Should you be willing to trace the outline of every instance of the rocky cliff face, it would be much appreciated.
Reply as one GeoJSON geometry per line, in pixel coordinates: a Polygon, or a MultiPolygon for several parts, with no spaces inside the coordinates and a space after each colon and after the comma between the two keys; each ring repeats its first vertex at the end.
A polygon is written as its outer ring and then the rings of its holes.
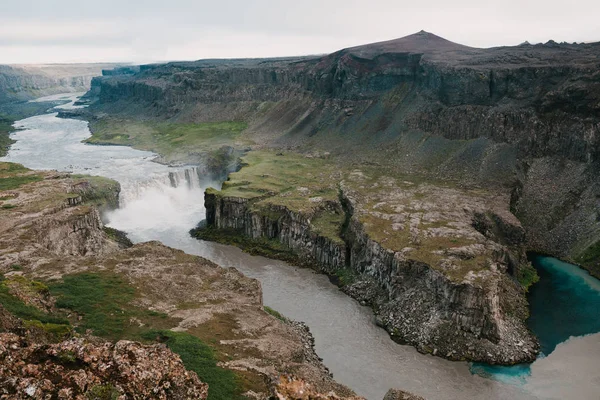
{"type": "MultiPolygon", "coordinates": [[[[346,278],[344,291],[364,303],[372,305],[382,326],[399,342],[414,345],[419,351],[457,360],[470,360],[504,364],[532,361],[536,356],[539,345],[526,328],[527,304],[521,288],[507,275],[520,268],[521,248],[524,238],[523,229],[513,216],[484,209],[465,198],[458,200],[467,209],[475,208],[467,213],[467,226],[472,225],[472,237],[477,237],[478,242],[461,247],[451,247],[462,240],[460,235],[448,241],[447,258],[438,260],[445,250],[423,253],[409,246],[421,247],[417,241],[434,242],[438,240],[427,236],[444,232],[439,228],[418,232],[418,225],[411,224],[412,234],[424,239],[400,239],[402,249],[395,250],[380,239],[375,240],[366,228],[365,218],[385,217],[380,211],[370,212],[363,208],[369,201],[359,197],[353,190],[342,187],[340,202],[329,201],[309,212],[298,212],[284,206],[258,204],[257,199],[229,196],[209,189],[205,195],[208,227],[248,236],[267,248],[272,240],[293,252],[301,264],[309,265],[330,275],[351,275],[351,279],[346,278]],[[322,209],[348,214],[340,237],[321,235],[311,223],[322,209]],[[478,271],[477,264],[471,264],[466,275],[461,275],[458,259],[468,260],[483,257],[485,262],[492,265],[489,270],[478,271]]],[[[462,226],[459,218],[442,223],[438,221],[425,223],[446,226],[462,226]]],[[[402,212],[389,215],[396,219],[392,226],[401,231],[402,212]]],[[[429,214],[439,216],[441,211],[430,209],[429,214]]],[[[395,240],[395,234],[387,233],[387,239],[395,240]]],[[[415,201],[409,207],[419,207],[415,201]]],[[[445,196],[439,188],[440,198],[445,196]]]]}
{"type": "Polygon", "coordinates": [[[120,396],[133,399],[155,398],[160,399],[206,399],[208,395],[208,385],[200,381],[196,373],[186,370],[180,358],[163,345],[145,346],[135,342],[121,341],[113,344],[96,338],[78,338],[54,344],[29,343],[23,338],[11,333],[0,333],[0,374],[6,378],[0,385],[0,393],[7,397],[39,399],[52,398],[78,399],[91,398],[116,398],[120,396]]]}
{"type": "MultiPolygon", "coordinates": [[[[310,219],[315,215],[308,215],[292,211],[283,206],[270,206],[267,213],[255,212],[250,212],[248,199],[236,197],[224,197],[215,192],[207,191],[205,198],[207,225],[218,229],[233,230],[253,239],[259,239],[263,238],[276,241],[292,251],[309,264],[317,264],[326,272],[331,273],[346,266],[346,246],[341,242],[319,234],[310,228],[310,219]]],[[[341,211],[341,204],[332,202],[323,206],[341,211]]]]}

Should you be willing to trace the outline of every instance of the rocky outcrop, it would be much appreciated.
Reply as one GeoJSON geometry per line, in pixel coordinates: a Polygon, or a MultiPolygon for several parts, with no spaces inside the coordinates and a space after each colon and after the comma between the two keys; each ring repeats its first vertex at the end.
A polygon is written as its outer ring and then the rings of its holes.
{"type": "MultiPolygon", "coordinates": [[[[237,197],[223,197],[211,190],[207,190],[205,194],[205,206],[207,210],[207,225],[219,229],[231,229],[253,239],[264,239],[273,240],[291,250],[299,257],[301,263],[319,265],[325,272],[332,273],[346,265],[346,247],[343,242],[319,234],[310,228],[310,219],[321,210],[308,214],[294,212],[283,206],[272,205],[261,212],[250,212],[248,199],[237,197]]],[[[323,205],[323,209],[332,209],[343,214],[339,203],[329,202],[323,205]]]]}
{"type": "MultiPolygon", "coordinates": [[[[469,271],[464,278],[453,279],[457,266],[444,271],[427,263],[412,255],[407,248],[402,251],[391,250],[371,237],[354,211],[357,206],[352,198],[342,189],[340,202],[328,202],[322,207],[348,214],[342,235],[343,239],[319,235],[311,224],[319,210],[308,213],[293,211],[284,206],[258,204],[259,199],[227,196],[209,189],[204,195],[208,228],[235,232],[255,240],[259,246],[270,246],[264,239],[271,240],[292,252],[297,258],[296,262],[311,266],[330,275],[338,275],[342,270],[354,275],[353,281],[342,288],[345,292],[362,302],[373,306],[379,322],[398,342],[412,344],[420,351],[455,360],[469,360],[486,362],[492,364],[511,364],[535,360],[538,349],[537,341],[526,328],[527,305],[522,288],[507,274],[520,268],[522,254],[519,249],[524,239],[523,230],[512,215],[502,216],[502,212],[474,212],[472,224],[477,225],[486,238],[472,249],[489,246],[494,249],[492,259],[484,261],[494,265],[489,272],[469,271]],[[498,243],[506,243],[515,253],[498,243]]],[[[441,262],[452,265],[454,258],[472,259],[478,255],[468,253],[468,247],[456,247],[448,260],[441,262]]],[[[474,207],[470,204],[463,203],[465,208],[474,207]]],[[[460,226],[458,220],[449,224],[460,226]]],[[[432,215],[441,213],[432,209],[432,215]]]]}
{"type": "Polygon", "coordinates": [[[26,342],[23,338],[11,333],[0,333],[0,376],[4,377],[0,383],[0,394],[5,398],[30,398],[34,399],[57,398],[61,399],[114,398],[121,396],[133,399],[145,399],[149,398],[164,399],[206,399],[208,395],[208,385],[200,381],[196,373],[186,370],[180,358],[163,345],[143,345],[134,342],[122,341],[113,344],[96,338],[76,338],[55,344],[46,345],[26,342]]]}
{"type": "Polygon", "coordinates": [[[355,396],[344,396],[340,397],[336,393],[332,391],[328,393],[321,393],[317,390],[309,383],[301,379],[290,376],[281,376],[273,389],[273,398],[279,400],[365,400],[364,398],[355,396]]]}
{"type": "Polygon", "coordinates": [[[422,397],[406,392],[400,390],[394,389],[390,389],[386,394],[383,400],[424,400],[422,397]]]}
{"type": "Polygon", "coordinates": [[[523,314],[527,315],[527,304],[522,294],[508,276],[501,274],[481,285],[466,281],[454,282],[445,275],[425,263],[413,260],[407,255],[384,248],[381,244],[371,239],[358,219],[352,217],[345,235],[350,251],[350,267],[360,275],[359,281],[345,288],[346,293],[374,305],[381,325],[398,341],[415,346],[419,351],[455,360],[470,360],[496,364],[510,364],[533,361],[540,346],[525,326],[523,314]],[[508,315],[507,311],[517,309],[521,316],[508,315]]]}

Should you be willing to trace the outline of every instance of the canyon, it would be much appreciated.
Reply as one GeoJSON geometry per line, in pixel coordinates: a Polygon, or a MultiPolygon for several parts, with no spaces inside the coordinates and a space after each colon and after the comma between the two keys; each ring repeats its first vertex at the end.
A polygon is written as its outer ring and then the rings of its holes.
{"type": "MultiPolygon", "coordinates": [[[[106,69],[91,81],[91,88],[76,104],[88,106],[60,109],[59,117],[86,120],[92,133],[86,143],[124,145],[159,153],[156,162],[177,167],[193,165],[194,169],[168,175],[171,186],[190,185],[195,175],[216,183],[203,194],[207,218],[190,232],[195,238],[236,245],[248,252],[282,260],[326,274],[342,291],[375,311],[376,321],[397,343],[413,345],[419,352],[453,360],[505,365],[533,362],[541,349],[537,339],[528,328],[527,292],[539,279],[526,253],[546,253],[580,265],[596,277],[600,277],[598,146],[600,123],[599,43],[580,44],[554,43],[485,49],[469,48],[423,31],[402,39],[345,49],[326,56],[246,60],[206,60],[106,69]]],[[[8,283],[22,276],[47,283],[87,273],[107,273],[122,277],[139,293],[134,305],[164,315],[170,325],[161,327],[211,341],[217,331],[220,366],[242,374],[243,388],[261,396],[314,390],[313,398],[327,398],[329,390],[351,399],[352,391],[334,382],[312,348],[311,337],[304,326],[263,308],[260,285],[248,277],[154,242],[131,245],[119,232],[104,228],[100,216],[119,204],[114,190],[94,190],[95,178],[19,171],[35,180],[2,200],[6,223],[1,264],[8,283]],[[36,228],[15,239],[10,235],[33,221],[36,228]],[[52,204],[31,197],[56,197],[52,204]]],[[[386,398],[403,398],[404,393],[391,391],[386,398]]],[[[78,78],[67,83],[77,89],[78,78]]]]}
{"type": "MultiPolygon", "coordinates": [[[[196,127],[223,121],[240,121],[248,127],[210,152],[185,147],[186,136],[156,133],[142,148],[156,151],[162,140],[181,141],[180,151],[165,162],[200,163],[218,150],[234,157],[250,150],[242,160],[242,170],[231,174],[221,192],[206,192],[207,230],[195,232],[200,238],[232,242],[236,234],[252,240],[244,245],[252,250],[295,260],[336,276],[347,272],[354,277],[342,283],[346,291],[375,309],[382,324],[398,342],[412,344],[422,351],[453,359],[508,364],[534,360],[538,345],[524,324],[528,315],[525,294],[536,278],[524,252],[538,251],[578,263],[598,277],[598,151],[599,101],[598,44],[549,43],[477,50],[453,43],[425,31],[401,39],[341,50],[324,57],[262,60],[213,60],[142,66],[138,72],[127,68],[92,80],[92,90],[85,96],[90,106],[79,116],[89,120],[95,143],[122,143],[129,136],[134,147],[140,139],[123,122],[144,127],[159,121],[196,127]]],[[[213,167],[231,171],[231,158],[213,167]]]]}

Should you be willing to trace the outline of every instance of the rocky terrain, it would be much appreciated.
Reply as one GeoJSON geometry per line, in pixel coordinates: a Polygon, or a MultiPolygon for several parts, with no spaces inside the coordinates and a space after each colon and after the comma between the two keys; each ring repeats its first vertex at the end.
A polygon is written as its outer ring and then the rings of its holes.
{"type": "Polygon", "coordinates": [[[221,191],[208,190],[205,197],[208,228],[194,230],[194,235],[200,238],[240,245],[258,253],[310,266],[333,276],[346,293],[373,307],[381,323],[398,342],[411,344],[421,351],[456,360],[469,360],[508,364],[534,360],[539,345],[524,325],[529,311],[523,294],[536,275],[524,254],[524,231],[520,223],[509,211],[509,196],[489,193],[480,189],[457,188],[447,184],[418,181],[410,178],[398,179],[382,175],[375,169],[353,170],[347,173],[328,165],[326,161],[291,155],[253,152],[242,159],[248,166],[230,176],[221,191]],[[266,177],[264,172],[272,170],[274,162],[284,174],[266,177]],[[264,176],[262,182],[253,176],[264,176]]]}
{"type": "Polygon", "coordinates": [[[212,399],[271,398],[357,398],[350,390],[334,382],[313,349],[311,335],[303,324],[294,322],[263,306],[260,284],[233,269],[224,269],[208,261],[153,242],[134,245],[117,240],[118,234],[102,225],[98,208],[114,206],[118,197],[119,185],[107,179],[28,170],[17,164],[0,163],[0,300],[2,317],[0,323],[0,397],[5,398],[115,398],[123,395],[127,398],[207,398],[212,399]],[[310,395],[289,395],[293,390],[280,381],[284,376],[291,382],[300,382],[310,388],[310,395]]]}

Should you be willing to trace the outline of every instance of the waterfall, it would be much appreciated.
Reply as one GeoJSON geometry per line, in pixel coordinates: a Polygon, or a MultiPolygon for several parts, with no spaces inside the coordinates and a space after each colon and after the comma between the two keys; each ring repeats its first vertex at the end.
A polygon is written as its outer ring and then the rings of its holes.
{"type": "Polygon", "coordinates": [[[121,181],[120,206],[124,207],[128,204],[145,196],[150,191],[154,192],[158,191],[164,194],[170,193],[174,197],[177,192],[183,189],[187,191],[202,191],[200,169],[194,166],[187,167],[169,168],[169,171],[165,173],[154,173],[149,175],[143,180],[138,179],[129,181],[121,181]]]}
{"type": "Polygon", "coordinates": [[[169,173],[169,179],[171,187],[177,188],[178,187],[185,183],[189,189],[196,189],[200,188],[200,172],[198,167],[185,167],[185,168],[170,172],[169,173]]]}

